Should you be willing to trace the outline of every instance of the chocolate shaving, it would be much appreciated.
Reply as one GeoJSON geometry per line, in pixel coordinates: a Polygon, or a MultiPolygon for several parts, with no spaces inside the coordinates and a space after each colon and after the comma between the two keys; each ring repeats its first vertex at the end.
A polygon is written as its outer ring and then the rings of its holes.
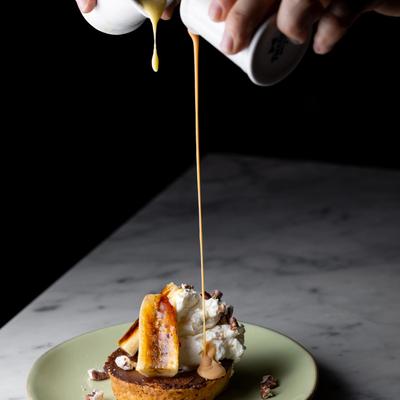
{"type": "Polygon", "coordinates": [[[109,379],[109,373],[104,370],[102,371],[94,369],[90,369],[89,371],[88,369],[89,378],[94,381],[100,381],[104,380],[109,379]]]}
{"type": "Polygon", "coordinates": [[[270,397],[274,396],[274,393],[271,391],[278,386],[278,381],[271,375],[266,375],[264,376],[263,376],[261,381],[260,384],[260,395],[262,399],[266,399],[270,397]]]}

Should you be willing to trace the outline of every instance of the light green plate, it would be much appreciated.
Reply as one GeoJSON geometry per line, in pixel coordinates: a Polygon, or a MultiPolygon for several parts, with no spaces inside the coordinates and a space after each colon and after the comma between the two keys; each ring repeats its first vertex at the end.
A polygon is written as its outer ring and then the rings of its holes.
{"type": "MultiPolygon", "coordinates": [[[[271,374],[279,380],[280,386],[274,390],[277,400],[305,400],[311,396],[316,386],[317,378],[317,370],[315,362],[310,354],[301,346],[288,337],[274,331],[261,327],[245,323],[246,331],[246,343],[247,349],[243,358],[235,367],[235,373],[226,392],[218,398],[222,400],[259,400],[259,381],[264,374],[271,374]]],[[[27,388],[28,398],[32,400],[78,400],[84,398],[84,394],[94,388],[105,391],[105,400],[114,400],[111,390],[109,381],[95,382],[87,380],[87,370],[91,368],[97,368],[101,369],[107,356],[116,348],[116,342],[128,328],[130,324],[124,324],[95,331],[76,337],[53,348],[38,359],[32,368],[28,379],[27,388]]]]}

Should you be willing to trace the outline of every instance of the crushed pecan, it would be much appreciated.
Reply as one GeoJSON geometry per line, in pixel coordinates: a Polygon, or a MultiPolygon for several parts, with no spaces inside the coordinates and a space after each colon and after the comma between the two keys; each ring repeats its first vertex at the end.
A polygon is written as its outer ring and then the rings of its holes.
{"type": "Polygon", "coordinates": [[[104,370],[102,371],[94,369],[89,369],[88,372],[89,378],[94,381],[100,381],[104,380],[109,379],[109,373],[104,370]]]}
{"type": "Polygon", "coordinates": [[[230,322],[229,322],[232,316],[233,312],[233,306],[222,303],[222,304],[219,305],[219,309],[218,311],[220,312],[221,316],[219,323],[220,324],[230,324],[230,322]]]}
{"type": "Polygon", "coordinates": [[[194,288],[194,286],[192,285],[186,284],[182,284],[182,287],[187,290],[193,290],[194,288]]]}
{"type": "Polygon", "coordinates": [[[260,384],[260,395],[262,399],[266,399],[270,397],[274,396],[274,393],[271,391],[278,386],[278,381],[271,375],[266,375],[264,376],[263,376],[261,381],[260,384]]]}
{"type": "Polygon", "coordinates": [[[229,323],[232,330],[237,330],[239,326],[237,319],[234,317],[232,317],[229,319],[229,323]]]}
{"type": "Polygon", "coordinates": [[[269,397],[273,397],[274,395],[271,390],[270,388],[264,386],[260,386],[260,395],[262,399],[268,399],[269,397]]]}
{"type": "MultiPolygon", "coordinates": [[[[205,292],[205,300],[207,300],[211,298],[210,292],[209,294],[206,290],[205,292]]],[[[201,292],[200,295],[201,296],[202,296],[201,292]]]]}
{"type": "Polygon", "coordinates": [[[122,355],[120,356],[118,356],[115,360],[116,365],[120,368],[127,371],[132,370],[136,368],[137,363],[129,358],[128,356],[122,355]]]}
{"type": "Polygon", "coordinates": [[[102,391],[93,390],[92,392],[85,395],[85,400],[103,400],[104,396],[104,392],[102,391]]]}
{"type": "Polygon", "coordinates": [[[222,292],[218,290],[214,290],[211,294],[211,296],[213,299],[217,299],[220,300],[222,298],[223,294],[222,292]]]}

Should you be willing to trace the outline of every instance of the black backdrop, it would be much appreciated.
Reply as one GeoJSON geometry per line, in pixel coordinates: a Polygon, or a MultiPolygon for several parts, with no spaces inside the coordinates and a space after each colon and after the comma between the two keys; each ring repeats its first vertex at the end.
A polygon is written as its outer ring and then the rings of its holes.
{"type": "MultiPolygon", "coordinates": [[[[1,323],[5,322],[190,165],[194,159],[193,104],[193,74],[191,42],[177,14],[171,22],[160,23],[159,36],[160,73],[153,73],[150,66],[152,43],[150,24],[143,25],[138,31],[119,37],[108,36],[94,30],[81,17],[73,0],[55,2],[29,3],[30,10],[25,10],[28,21],[8,40],[3,83],[3,129],[12,143],[4,145],[5,173],[4,197],[11,203],[4,209],[11,218],[10,227],[4,228],[13,257],[3,266],[3,288],[24,287],[13,302],[7,301],[7,290],[2,290],[2,301],[9,305],[2,310],[1,323]]],[[[329,162],[396,168],[400,166],[397,147],[399,102],[399,53],[400,23],[398,19],[369,14],[359,20],[343,42],[329,55],[320,57],[309,52],[296,71],[282,83],[270,88],[255,87],[242,72],[204,41],[201,48],[201,115],[203,152],[232,152],[284,158],[313,159],[329,162]]]]}

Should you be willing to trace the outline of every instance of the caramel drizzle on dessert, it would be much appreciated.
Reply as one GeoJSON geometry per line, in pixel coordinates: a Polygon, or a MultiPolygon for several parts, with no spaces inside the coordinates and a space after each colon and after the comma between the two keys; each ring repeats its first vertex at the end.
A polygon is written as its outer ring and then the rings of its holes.
{"type": "Polygon", "coordinates": [[[221,378],[226,375],[226,370],[219,362],[215,360],[216,350],[214,344],[209,341],[206,345],[206,349],[201,358],[200,364],[197,370],[198,374],[205,379],[209,380],[213,380],[221,378]]]}
{"type": "Polygon", "coordinates": [[[199,115],[199,36],[189,32],[193,42],[194,56],[194,65],[195,87],[195,121],[196,143],[196,167],[197,189],[198,211],[199,237],[200,262],[201,274],[201,284],[202,306],[203,328],[203,349],[206,349],[206,328],[205,305],[205,285],[204,262],[203,228],[202,205],[201,175],[200,142],[199,115]]]}
{"type": "Polygon", "coordinates": [[[213,343],[207,343],[206,336],[206,325],[205,302],[206,298],[205,283],[204,258],[203,231],[202,197],[201,184],[201,168],[200,145],[199,112],[199,36],[188,31],[193,41],[194,57],[195,94],[195,119],[196,141],[196,167],[197,189],[198,210],[199,236],[200,260],[201,278],[202,313],[203,323],[203,350],[200,364],[197,371],[199,375],[205,379],[212,380],[220,378],[226,375],[226,370],[220,363],[215,360],[216,351],[213,343]]]}

